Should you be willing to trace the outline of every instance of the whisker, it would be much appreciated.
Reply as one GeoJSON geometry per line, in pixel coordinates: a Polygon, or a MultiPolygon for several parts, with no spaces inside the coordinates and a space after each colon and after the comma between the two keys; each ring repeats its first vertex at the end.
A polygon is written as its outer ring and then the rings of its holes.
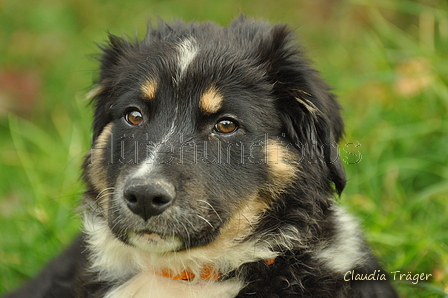
{"type": "Polygon", "coordinates": [[[240,213],[240,216],[244,218],[251,228],[253,228],[253,224],[252,223],[244,214],[240,213]]]}
{"type": "Polygon", "coordinates": [[[209,206],[212,211],[216,214],[218,218],[221,222],[222,224],[223,222],[223,220],[222,219],[214,207],[208,202],[204,200],[199,200],[197,201],[202,202],[209,206]]]}
{"type": "Polygon", "coordinates": [[[199,215],[196,216],[203,220],[214,229],[214,226],[209,222],[210,221],[205,218],[199,215]]]}

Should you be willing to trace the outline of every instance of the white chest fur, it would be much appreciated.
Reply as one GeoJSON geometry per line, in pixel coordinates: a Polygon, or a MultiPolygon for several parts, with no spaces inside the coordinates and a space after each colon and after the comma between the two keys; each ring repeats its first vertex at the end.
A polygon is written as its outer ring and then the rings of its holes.
{"type": "Polygon", "coordinates": [[[187,282],[180,281],[161,276],[151,272],[142,272],[121,286],[110,291],[105,298],[191,298],[232,298],[236,296],[243,286],[241,282],[235,279],[224,281],[223,282],[202,280],[187,282]]]}

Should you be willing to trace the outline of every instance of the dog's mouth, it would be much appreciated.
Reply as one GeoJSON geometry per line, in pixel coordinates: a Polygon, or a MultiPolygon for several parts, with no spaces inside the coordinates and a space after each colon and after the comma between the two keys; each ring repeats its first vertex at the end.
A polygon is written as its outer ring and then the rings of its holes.
{"type": "Polygon", "coordinates": [[[178,251],[183,247],[183,243],[180,238],[172,235],[170,236],[160,234],[147,230],[141,231],[135,231],[129,232],[128,237],[128,242],[138,248],[147,251],[162,253],[178,251]]]}
{"type": "MultiPolygon", "coordinates": [[[[199,203],[190,205],[190,195],[182,193],[176,197],[176,202],[170,202],[169,206],[165,206],[161,196],[148,196],[151,192],[146,190],[149,182],[125,187],[120,185],[111,200],[106,220],[110,229],[117,239],[138,249],[149,252],[162,253],[177,252],[209,244],[216,238],[226,220],[226,214],[219,214],[211,204],[204,200],[202,205],[199,203]],[[136,190],[136,185],[141,186],[144,190],[131,196],[129,189],[136,190]],[[154,213],[157,208],[164,209],[154,213]],[[124,197],[127,191],[128,197],[124,197]]],[[[165,185],[158,180],[156,184],[165,185]]]]}

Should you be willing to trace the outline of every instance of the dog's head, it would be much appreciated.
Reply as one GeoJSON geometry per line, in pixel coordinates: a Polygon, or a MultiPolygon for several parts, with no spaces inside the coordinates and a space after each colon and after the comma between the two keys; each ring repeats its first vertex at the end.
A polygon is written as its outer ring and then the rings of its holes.
{"type": "Polygon", "coordinates": [[[272,26],[240,17],[224,28],[211,23],[191,24],[176,23],[170,26],[161,22],[156,29],[151,28],[143,40],[133,42],[111,35],[110,42],[102,48],[100,76],[94,98],[93,148],[86,158],[84,166],[84,176],[89,188],[84,204],[107,224],[115,237],[125,243],[146,251],[163,252],[179,251],[209,245],[222,237],[234,241],[253,236],[261,221],[272,212],[299,206],[327,204],[334,192],[341,193],[345,184],[345,174],[338,156],[337,143],[344,129],[335,98],[292,40],[292,32],[283,25],[272,26]]]}

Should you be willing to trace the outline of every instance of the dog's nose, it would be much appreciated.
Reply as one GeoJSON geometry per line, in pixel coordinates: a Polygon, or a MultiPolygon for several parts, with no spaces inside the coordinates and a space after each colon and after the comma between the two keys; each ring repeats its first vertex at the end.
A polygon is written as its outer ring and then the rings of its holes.
{"type": "Polygon", "coordinates": [[[124,198],[127,205],[130,210],[141,217],[146,221],[151,217],[163,213],[173,202],[176,194],[174,185],[164,179],[152,179],[148,182],[140,179],[132,179],[126,183],[124,191],[124,198]]]}

